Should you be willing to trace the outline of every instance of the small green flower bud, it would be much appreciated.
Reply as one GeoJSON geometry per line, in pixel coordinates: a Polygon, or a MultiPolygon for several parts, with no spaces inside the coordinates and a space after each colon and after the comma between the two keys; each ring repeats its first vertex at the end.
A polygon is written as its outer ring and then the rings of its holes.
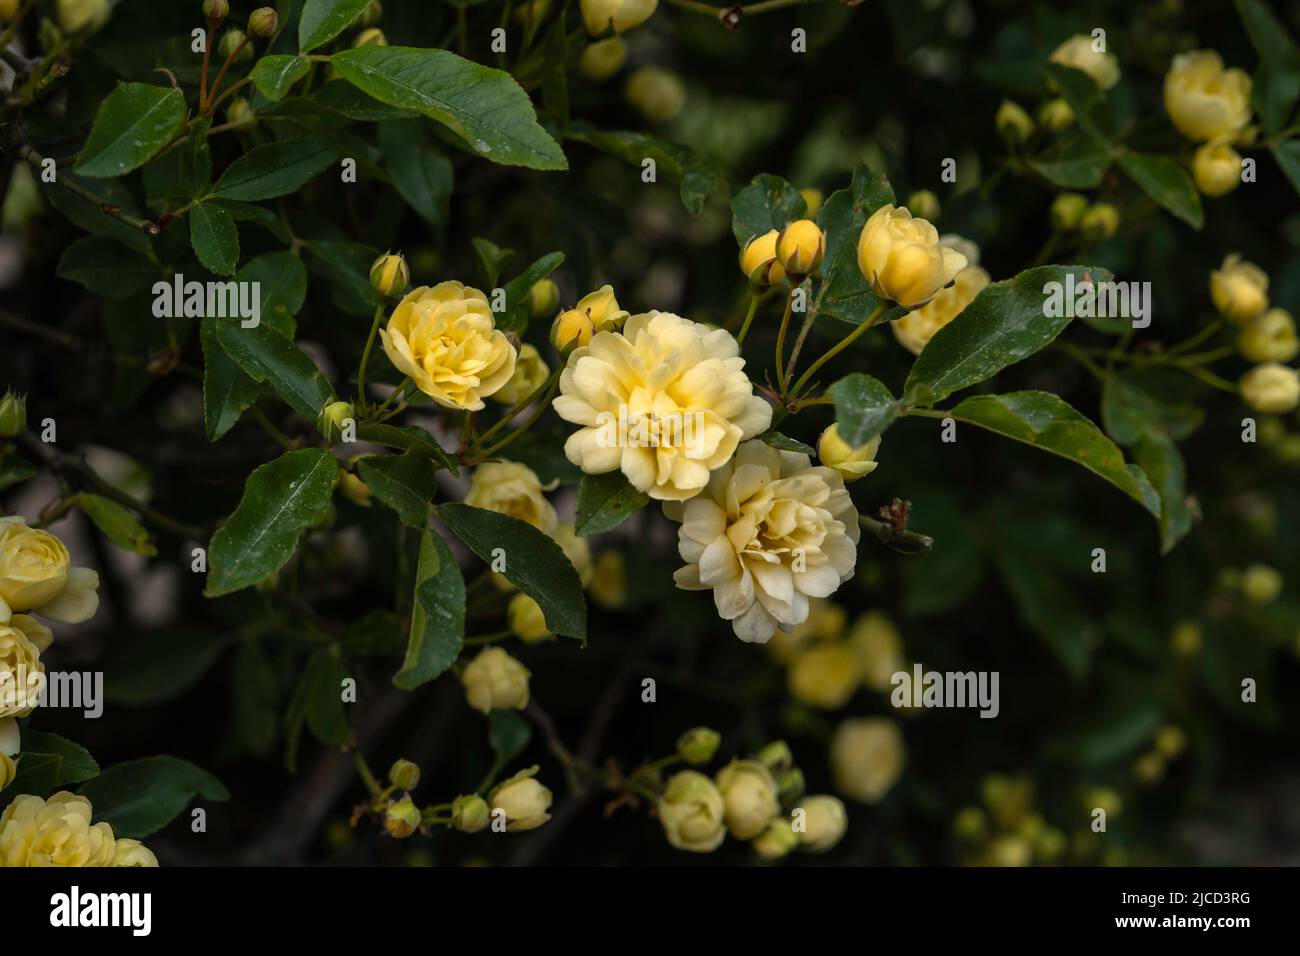
{"type": "Polygon", "coordinates": [[[1080,226],[1085,235],[1095,239],[1108,239],[1114,236],[1118,229],[1120,222],[1118,210],[1112,205],[1108,203],[1098,203],[1089,207],[1081,219],[1080,226]]]}
{"type": "Polygon", "coordinates": [[[457,797],[452,806],[452,822],[454,827],[462,832],[471,833],[477,832],[483,829],[488,825],[490,814],[489,806],[483,798],[475,794],[468,794],[457,797]]]}
{"type": "Polygon", "coordinates": [[[806,785],[804,775],[798,767],[793,767],[779,775],[777,779],[778,797],[783,804],[796,800],[805,793],[806,785]]]}
{"type": "Polygon", "coordinates": [[[263,7],[255,10],[250,14],[248,22],[248,32],[254,36],[266,38],[274,35],[278,27],[278,17],[276,11],[270,7],[263,7]]]}
{"type": "Polygon", "coordinates": [[[533,319],[539,319],[554,315],[559,306],[559,292],[558,287],[554,281],[548,278],[543,278],[533,285],[528,294],[528,301],[530,314],[533,319]]]}
{"type": "Polygon", "coordinates": [[[343,401],[336,401],[325,405],[317,419],[316,426],[319,432],[331,445],[340,441],[343,435],[343,431],[349,420],[355,421],[355,408],[351,403],[343,401]]]}
{"type": "Polygon", "coordinates": [[[203,9],[206,18],[219,22],[225,19],[229,13],[229,5],[227,0],[204,0],[203,9]]]}
{"type": "Polygon", "coordinates": [[[0,401],[0,437],[7,438],[15,437],[26,429],[26,396],[8,390],[0,401]]]}
{"type": "Polygon", "coordinates": [[[355,37],[352,44],[353,48],[374,47],[380,47],[387,46],[387,42],[386,37],[382,30],[376,27],[372,27],[364,30],[355,37]]]}
{"type": "Polygon", "coordinates": [[[953,822],[953,832],[961,840],[968,843],[978,843],[985,838],[988,828],[988,821],[984,811],[977,807],[969,806],[960,809],[953,822]]]}
{"type": "Polygon", "coordinates": [[[941,210],[938,198],[933,191],[926,189],[912,191],[905,206],[912,212],[914,217],[921,218],[933,223],[939,217],[941,210]]]}
{"type": "Polygon", "coordinates": [[[421,812],[408,795],[400,800],[389,804],[386,813],[384,826],[389,835],[397,839],[403,839],[413,835],[421,823],[421,812]]]}
{"type": "Polygon", "coordinates": [[[245,45],[240,49],[241,45],[245,44],[246,36],[242,30],[232,27],[224,33],[219,43],[218,52],[221,57],[229,58],[237,49],[241,50],[235,59],[238,61],[252,58],[253,54],[251,47],[245,45]]]}
{"type": "Polygon", "coordinates": [[[225,110],[226,119],[228,123],[240,126],[251,125],[256,122],[256,116],[248,100],[238,96],[228,104],[225,110]]]}
{"type": "Polygon", "coordinates": [[[709,762],[715,754],[721,741],[721,735],[713,729],[701,726],[689,729],[680,736],[677,742],[677,753],[687,764],[700,765],[709,762]]]}
{"type": "Polygon", "coordinates": [[[782,773],[793,766],[793,755],[787,743],[781,739],[770,743],[761,749],[756,756],[759,761],[775,773],[782,773]]]}
{"type": "Polygon", "coordinates": [[[1065,192],[1056,196],[1051,205],[1049,214],[1052,227],[1062,231],[1072,231],[1078,228],[1088,207],[1088,201],[1086,197],[1078,193],[1065,192]]]}
{"type": "Polygon", "coordinates": [[[389,770],[388,777],[393,786],[403,791],[412,791],[418,786],[420,779],[420,771],[417,765],[407,759],[397,759],[389,770]]]}
{"type": "Polygon", "coordinates": [[[373,289],[383,298],[396,298],[402,294],[409,282],[410,274],[406,261],[400,252],[396,254],[387,253],[374,261],[370,274],[370,282],[373,289]]]}
{"type": "Polygon", "coordinates": [[[1034,121],[1024,109],[1013,101],[1004,99],[998,109],[995,118],[995,125],[999,133],[1005,141],[1014,144],[1024,143],[1034,131],[1034,121]]]}

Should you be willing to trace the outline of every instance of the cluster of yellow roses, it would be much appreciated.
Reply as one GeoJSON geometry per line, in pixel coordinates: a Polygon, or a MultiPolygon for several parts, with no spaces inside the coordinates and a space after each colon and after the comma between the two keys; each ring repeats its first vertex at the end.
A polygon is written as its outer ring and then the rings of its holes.
{"type": "Polygon", "coordinates": [[[37,694],[45,669],[40,657],[53,641],[52,631],[32,615],[38,615],[58,622],[75,624],[91,619],[98,607],[98,574],[91,569],[72,566],[67,548],[58,537],[42,529],[28,527],[21,516],[0,516],[0,791],[11,782],[17,769],[13,758],[22,749],[16,718],[27,716],[36,704],[32,697],[37,694]]]}
{"type": "Polygon", "coordinates": [[[1300,354],[1300,346],[1293,317],[1282,308],[1269,308],[1268,291],[1270,278],[1256,265],[1244,260],[1236,253],[1227,256],[1219,269],[1211,272],[1209,285],[1212,301],[1221,315],[1241,328],[1237,344],[1242,356],[1258,364],[1243,376],[1239,385],[1242,397],[1255,411],[1275,415],[1283,415],[1295,410],[1300,403],[1300,372],[1285,364],[1300,354]]]}
{"type": "Polygon", "coordinates": [[[371,810],[382,815],[386,832],[397,839],[404,839],[418,832],[428,832],[433,825],[449,825],[462,832],[475,833],[482,831],[496,820],[502,821],[506,832],[522,832],[540,827],[550,819],[551,791],[535,779],[539,769],[536,765],[520,771],[491,789],[485,798],[475,793],[462,794],[449,803],[419,808],[410,794],[419,784],[421,776],[418,766],[408,760],[398,759],[387,774],[391,785],[379,792],[372,801],[371,810]]]}
{"type": "Polygon", "coordinates": [[[0,816],[0,867],[155,867],[159,865],[153,853],[138,840],[127,838],[115,838],[112,827],[106,823],[91,824],[93,809],[89,799],[62,790],[47,799],[29,795],[17,795],[0,816]]]}

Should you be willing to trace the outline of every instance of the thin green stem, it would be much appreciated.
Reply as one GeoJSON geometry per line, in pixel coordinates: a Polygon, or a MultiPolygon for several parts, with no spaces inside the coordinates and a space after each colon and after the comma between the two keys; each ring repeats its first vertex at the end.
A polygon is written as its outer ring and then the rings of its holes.
{"type": "Polygon", "coordinates": [[[486,645],[498,642],[507,639],[514,633],[508,629],[486,634],[466,637],[463,642],[465,646],[476,645],[486,645]]]}
{"type": "Polygon", "coordinates": [[[853,343],[879,320],[885,309],[885,303],[878,304],[871,314],[858,326],[839,342],[811,364],[795,384],[790,393],[790,398],[797,398],[802,389],[816,372],[829,361],[853,343]]]}
{"type": "Polygon", "coordinates": [[[478,452],[478,459],[482,460],[490,457],[518,438],[536,423],[549,407],[551,398],[558,385],[558,376],[553,376],[553,380],[544,397],[532,414],[521,426],[493,445],[478,452]]]}
{"type": "Polygon", "coordinates": [[[793,299],[795,287],[792,287],[787,297],[782,319],[779,328],[776,343],[775,360],[778,384],[780,392],[784,396],[787,384],[784,375],[784,344],[792,312],[793,299]]]}
{"type": "Polygon", "coordinates": [[[564,368],[558,367],[534,391],[506,411],[496,423],[477,436],[476,441],[480,445],[509,423],[521,412],[549,390],[558,380],[564,368]]]}
{"type": "Polygon", "coordinates": [[[357,377],[358,411],[364,415],[368,404],[365,389],[365,381],[366,371],[369,359],[385,309],[385,304],[382,300],[376,309],[358,369],[357,377]]]}
{"type": "Polygon", "coordinates": [[[749,305],[746,316],[740,329],[737,335],[737,343],[742,345],[745,339],[755,315],[760,297],[755,293],[751,292],[749,305]]]}
{"type": "Polygon", "coordinates": [[[377,799],[383,792],[383,788],[361,752],[354,752],[354,766],[370,794],[377,799]]]}

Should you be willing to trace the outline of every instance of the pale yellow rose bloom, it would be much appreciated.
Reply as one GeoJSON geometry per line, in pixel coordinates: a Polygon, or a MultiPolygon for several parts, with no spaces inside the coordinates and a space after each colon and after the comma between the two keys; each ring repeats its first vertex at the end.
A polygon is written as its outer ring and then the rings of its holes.
{"type": "Polygon", "coordinates": [[[796,824],[794,828],[799,837],[800,848],[809,852],[823,852],[835,847],[847,830],[847,814],[844,804],[838,798],[828,795],[815,795],[804,798],[798,809],[802,809],[804,819],[802,829],[796,824]]]}
{"type": "Polygon", "coordinates": [[[513,405],[524,400],[535,392],[546,380],[550,374],[550,370],[535,346],[525,343],[520,346],[513,375],[504,385],[491,396],[494,400],[507,405],[513,405]]]}
{"type": "Polygon", "coordinates": [[[160,866],[154,853],[139,841],[134,839],[123,838],[115,840],[115,851],[110,866],[115,867],[148,868],[155,868],[160,866]]]}
{"type": "Polygon", "coordinates": [[[879,208],[867,221],[858,239],[857,257],[860,270],[877,294],[908,309],[917,308],[928,302],[967,265],[966,257],[956,250],[941,245],[937,230],[926,220],[913,217],[908,209],[886,205],[879,208]]]}
{"type": "Polygon", "coordinates": [[[16,771],[16,762],[13,758],[21,752],[21,742],[20,731],[16,719],[12,717],[0,718],[0,791],[4,790],[14,778],[16,771]]]}
{"type": "Polygon", "coordinates": [[[766,643],[778,628],[790,629],[808,619],[811,599],[828,597],[853,574],[860,532],[858,514],[840,476],[825,466],[812,466],[808,455],[778,450],[756,439],[741,444],[732,460],[713,473],[704,492],[685,504],[665,503],[664,512],[671,520],[679,520],[679,555],[688,563],[673,575],[678,587],[689,590],[711,589],[718,612],[743,642],[766,643]]]}
{"type": "Polygon", "coordinates": [[[540,769],[536,765],[516,774],[490,791],[488,801],[495,817],[498,811],[504,813],[507,832],[520,832],[538,828],[550,819],[549,809],[553,799],[551,791],[534,778],[540,769]]]}
{"type": "Polygon", "coordinates": [[[890,688],[893,675],[904,668],[901,637],[889,618],[879,611],[869,611],[859,617],[854,623],[848,635],[848,641],[858,658],[864,685],[874,690],[883,691],[890,688]]]}
{"type": "Polygon", "coordinates": [[[724,821],[731,834],[738,839],[748,840],[760,835],[779,811],[776,784],[769,769],[757,760],[734,760],[718,772],[714,781],[724,800],[724,821]]]}
{"type": "MultiPolygon", "coordinates": [[[[919,354],[938,331],[951,322],[974,301],[977,296],[991,281],[989,274],[976,264],[976,260],[967,256],[968,265],[957,273],[952,286],[942,289],[924,306],[914,309],[890,324],[897,341],[914,354],[919,354]]],[[[961,249],[951,236],[940,240],[946,247],[961,249]]]]}
{"type": "Polygon", "coordinates": [[[1240,255],[1233,253],[1225,258],[1219,270],[1212,271],[1210,277],[1210,293],[1215,306],[1222,315],[1239,323],[1249,322],[1262,315],[1268,306],[1269,279],[1266,273],[1255,264],[1243,260],[1240,255]]]}
{"type": "Polygon", "coordinates": [[[567,458],[589,475],[621,470],[633,486],[655,500],[686,500],[704,489],[712,472],[727,463],[741,441],[765,431],[771,423],[772,406],[755,394],[733,335],[668,313],[652,312],[629,317],[621,332],[600,332],[569,356],[553,406],[562,419],[581,426],[564,444],[567,458]]]}
{"type": "Polygon", "coordinates": [[[1203,144],[1195,151],[1192,166],[1193,176],[1197,187],[1205,196],[1218,197],[1233,191],[1241,184],[1242,158],[1225,139],[1203,144]]]}
{"type": "Polygon", "coordinates": [[[52,643],[52,632],[34,618],[26,615],[14,615],[8,623],[0,625],[0,717],[23,717],[28,715],[37,704],[44,680],[45,668],[39,657],[52,643]]]}
{"type": "Polygon", "coordinates": [[[1238,349],[1244,357],[1255,362],[1288,362],[1300,352],[1295,323],[1290,313],[1280,308],[1272,308],[1245,326],[1238,340],[1238,349]]]}
{"type": "Polygon", "coordinates": [[[505,334],[496,328],[486,295],[457,281],[446,281],[432,287],[419,287],[409,292],[393,310],[386,328],[380,330],[383,347],[393,365],[436,403],[453,409],[476,410],[484,408],[484,400],[509,382],[515,368],[516,354],[505,334]]]}
{"type": "Polygon", "coordinates": [[[34,867],[57,866],[69,867],[108,866],[114,858],[115,842],[111,827],[107,823],[91,824],[92,806],[86,798],[67,792],[58,792],[47,800],[31,795],[18,795],[0,817],[0,867],[34,867]]]}
{"type": "Polygon", "coordinates": [[[651,17],[657,8],[658,0],[581,0],[581,11],[584,23],[590,35],[598,37],[612,28],[617,33],[623,33],[642,24],[651,17]]]}
{"type": "Polygon", "coordinates": [[[1120,79],[1120,70],[1117,59],[1112,53],[1093,50],[1093,39],[1086,35],[1075,35],[1060,44],[1049,57],[1050,62],[1085,72],[1103,91],[1112,88],[1120,79]]]}
{"type": "Polygon", "coordinates": [[[558,518],[554,508],[543,495],[544,487],[532,469],[520,463],[509,461],[496,461],[478,466],[471,477],[471,484],[463,502],[469,505],[493,511],[519,519],[548,535],[553,535],[558,525],[558,518]]]}
{"type": "Polygon", "coordinates": [[[99,575],[91,569],[71,566],[68,551],[60,539],[47,531],[27,527],[22,516],[0,517],[0,623],[7,622],[15,612],[32,612],[62,623],[81,623],[93,617],[98,607],[99,575]]]}
{"type": "Polygon", "coordinates": [[[621,329],[629,316],[628,312],[620,307],[612,287],[607,284],[588,294],[579,300],[573,309],[587,315],[592,323],[594,332],[613,331],[621,329]]]}
{"type": "Polygon", "coordinates": [[[1242,397],[1254,410],[1267,414],[1286,414],[1296,409],[1300,402],[1300,374],[1297,370],[1275,362],[1269,362],[1258,365],[1243,376],[1239,384],[1242,397]]]}
{"type": "Polygon", "coordinates": [[[1206,141],[1236,136],[1242,132],[1251,118],[1251,78],[1245,71],[1235,68],[1225,70],[1221,56],[1214,50],[1199,50],[1176,55],[1164,80],[1163,92],[1165,108],[1172,122],[1180,131],[1193,140],[1206,141]]]}
{"type": "Polygon", "coordinates": [[[878,803],[900,778],[906,761],[906,753],[900,728],[894,721],[882,718],[849,719],[839,726],[832,741],[830,753],[830,767],[836,789],[852,799],[869,804],[878,803]]]}
{"type": "Polygon", "coordinates": [[[499,647],[487,647],[465,666],[461,679],[470,706],[487,715],[494,710],[525,709],[529,700],[529,683],[530,673],[521,663],[499,647]]]}
{"type": "Polygon", "coordinates": [[[512,597],[507,608],[507,620],[511,631],[524,642],[531,644],[553,639],[556,635],[548,628],[540,605],[531,597],[521,592],[512,597]]]}
{"type": "Polygon", "coordinates": [[[839,709],[847,703],[861,682],[860,663],[852,648],[844,642],[832,642],[817,645],[796,656],[787,672],[787,682],[790,693],[800,703],[826,710],[839,709]]]}
{"type": "Polygon", "coordinates": [[[721,792],[709,777],[697,771],[685,770],[674,775],[669,781],[657,805],[657,812],[669,843],[676,849],[700,853],[712,852],[724,841],[727,832],[725,821],[725,804],[721,792]]]}

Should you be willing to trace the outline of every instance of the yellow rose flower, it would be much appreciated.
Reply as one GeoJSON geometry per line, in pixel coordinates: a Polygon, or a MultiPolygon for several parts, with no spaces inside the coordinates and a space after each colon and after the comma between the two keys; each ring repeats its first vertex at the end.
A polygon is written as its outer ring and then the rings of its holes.
{"type": "Polygon", "coordinates": [[[44,681],[45,669],[39,657],[52,643],[52,632],[28,615],[14,615],[8,623],[0,625],[0,717],[23,717],[28,715],[37,704],[44,681]]]}
{"type": "Polygon", "coordinates": [[[115,840],[115,848],[113,857],[109,865],[115,867],[154,868],[159,866],[156,856],[138,840],[125,838],[115,840]]]}
{"type": "Polygon", "coordinates": [[[58,792],[47,800],[31,795],[18,795],[0,817],[0,867],[40,867],[51,866],[78,867],[110,865],[116,851],[112,828],[107,823],[91,824],[92,806],[86,798],[67,792],[58,792]]]}
{"type": "Polygon", "coordinates": [[[63,623],[81,623],[93,617],[98,607],[98,573],[88,568],[71,567],[68,551],[58,537],[40,529],[28,528],[22,516],[0,517],[0,623],[7,622],[13,613],[30,611],[63,623]]]}
{"type": "Polygon", "coordinates": [[[785,277],[785,272],[777,257],[778,230],[772,229],[768,233],[753,237],[744,244],[739,255],[739,263],[741,271],[753,286],[764,287],[781,282],[785,277]]]}
{"type": "Polygon", "coordinates": [[[891,322],[891,327],[897,341],[914,354],[919,354],[938,331],[958,316],[991,281],[989,274],[977,264],[978,248],[954,235],[941,238],[941,245],[963,254],[968,264],[958,272],[952,285],[942,289],[926,304],[891,322]]]}
{"type": "Polygon", "coordinates": [[[877,294],[906,308],[916,308],[928,302],[968,264],[962,253],[941,245],[937,231],[927,220],[913,218],[909,210],[885,204],[866,221],[858,241],[857,254],[859,267],[877,294]]]}
{"type": "Polygon", "coordinates": [[[906,753],[900,729],[894,721],[881,718],[865,718],[846,720],[836,730],[830,749],[830,767],[836,789],[852,799],[869,804],[879,803],[900,777],[906,761],[906,753]]]}
{"type": "Polygon", "coordinates": [[[628,312],[620,307],[612,287],[608,284],[582,297],[575,306],[575,310],[586,314],[591,321],[594,332],[615,331],[622,328],[629,316],[628,312]]]}
{"type": "Polygon", "coordinates": [[[811,598],[827,597],[853,574],[860,531],[857,512],[840,476],[827,467],[811,465],[809,456],[775,449],[754,439],[739,446],[733,459],[713,473],[704,492],[685,504],[666,504],[663,511],[671,519],[683,522],[679,532],[679,554],[688,563],[673,575],[678,587],[689,590],[712,589],[716,608],[742,641],[766,643],[778,627],[789,629],[808,619],[811,598]]]}
{"type": "Polygon", "coordinates": [[[108,21],[111,10],[108,0],[56,0],[56,15],[59,28],[66,34],[97,31],[108,21]]]}
{"type": "Polygon", "coordinates": [[[466,410],[483,409],[483,399],[503,387],[512,377],[517,357],[505,334],[497,329],[485,294],[453,280],[431,287],[418,287],[406,295],[391,313],[386,329],[379,330],[384,349],[393,365],[436,403],[445,407],[466,410]]]}
{"type": "Polygon", "coordinates": [[[1113,87],[1120,79],[1120,69],[1116,57],[1112,53],[1094,51],[1092,37],[1085,35],[1075,35],[1060,44],[1049,57],[1050,62],[1078,70],[1087,74],[1101,90],[1107,90],[1113,87]]]}
{"type": "Polygon", "coordinates": [[[529,700],[529,683],[530,673],[521,663],[499,647],[487,647],[465,666],[461,679],[470,706],[487,715],[494,710],[525,709],[529,700]]]}
{"type": "Polygon", "coordinates": [[[805,203],[805,214],[810,218],[815,217],[818,212],[821,208],[824,202],[824,195],[822,191],[814,187],[806,187],[799,190],[800,195],[805,203]]]}
{"type": "Polygon", "coordinates": [[[679,114],[685,104],[686,89],[680,78],[671,71],[648,65],[637,70],[628,78],[625,91],[627,99],[649,120],[656,123],[666,122],[679,114]]]}
{"type": "Polygon", "coordinates": [[[858,618],[849,633],[848,640],[858,659],[864,684],[872,690],[883,691],[890,689],[893,675],[904,668],[901,639],[896,628],[884,614],[878,611],[869,611],[858,618]]]}
{"type": "Polygon", "coordinates": [[[1300,346],[1294,321],[1290,313],[1280,308],[1272,308],[1245,326],[1238,340],[1238,349],[1244,357],[1255,362],[1288,362],[1300,352],[1300,346]]]}
{"type": "Polygon", "coordinates": [[[670,779],[657,805],[657,812],[668,842],[676,849],[700,853],[712,852],[722,843],[726,835],[724,798],[714,782],[698,771],[686,770],[677,773],[670,779]]]}
{"type": "Polygon", "coordinates": [[[611,77],[618,72],[626,61],[627,53],[627,43],[620,37],[616,36],[594,42],[587,46],[580,56],[578,64],[579,70],[584,76],[596,82],[601,82],[611,77]]]}
{"type": "Polygon", "coordinates": [[[1210,289],[1211,297],[1220,314],[1239,323],[1247,323],[1262,315],[1268,306],[1269,278],[1263,270],[1234,253],[1225,258],[1219,270],[1212,271],[1210,275],[1210,289]]]}
{"type": "Polygon", "coordinates": [[[798,834],[801,849],[810,852],[824,852],[834,847],[844,835],[847,829],[847,814],[844,804],[838,798],[828,795],[815,795],[804,798],[799,809],[803,809],[804,823],[802,830],[796,826],[794,831],[798,834]]]}
{"type": "Polygon", "coordinates": [[[590,35],[599,36],[611,29],[616,33],[623,33],[640,25],[650,18],[657,9],[658,0],[581,0],[581,10],[584,23],[590,35]]]}
{"type": "Polygon", "coordinates": [[[547,627],[541,606],[531,597],[521,592],[512,597],[507,608],[507,619],[510,630],[525,643],[536,643],[552,639],[556,635],[547,627]]]}
{"type": "Polygon", "coordinates": [[[21,752],[21,740],[20,731],[17,721],[14,717],[0,718],[0,791],[4,790],[14,779],[16,772],[16,762],[13,758],[21,752]]]}
{"type": "Polygon", "coordinates": [[[832,423],[819,437],[817,445],[818,459],[825,465],[836,471],[846,483],[864,477],[874,471],[878,464],[876,459],[881,439],[878,434],[860,447],[852,447],[840,437],[837,423],[832,423]]]}
{"type": "Polygon", "coordinates": [[[565,456],[588,475],[621,470],[631,484],[651,498],[682,501],[699,493],[709,481],[709,475],[730,459],[741,441],[765,431],[771,423],[771,405],[754,393],[735,339],[725,330],[715,330],[668,313],[652,312],[630,317],[621,332],[601,332],[569,356],[553,406],[562,419],[583,426],[565,441],[565,456]]]}
{"type": "Polygon", "coordinates": [[[484,463],[475,469],[463,503],[514,517],[527,523],[548,535],[553,535],[558,525],[558,518],[554,508],[543,494],[544,488],[535,472],[525,465],[510,460],[484,463]]]}
{"type": "Polygon", "coordinates": [[[852,648],[841,641],[817,645],[796,656],[787,673],[787,682],[791,695],[802,704],[828,710],[834,710],[843,707],[853,695],[862,678],[857,657],[852,648]]]}
{"type": "Polygon", "coordinates": [[[748,840],[760,835],[779,811],[776,784],[769,769],[757,760],[734,760],[718,772],[714,781],[724,801],[724,822],[731,834],[738,839],[748,840]]]}
{"type": "Polygon", "coordinates": [[[491,790],[487,799],[495,816],[497,810],[503,812],[506,819],[507,832],[520,832],[538,828],[550,819],[549,809],[553,799],[551,791],[534,778],[540,769],[536,765],[516,774],[491,790]]]}
{"type": "Polygon", "coordinates": [[[1195,151],[1192,166],[1193,175],[1197,188],[1207,197],[1218,197],[1233,191],[1241,184],[1242,157],[1224,139],[1202,145],[1195,151]]]}
{"type": "Polygon", "coordinates": [[[514,372],[506,384],[491,396],[494,400],[507,405],[512,405],[523,400],[534,393],[549,378],[550,370],[534,345],[525,343],[521,345],[518,353],[514,372]]]}
{"type": "Polygon", "coordinates": [[[1199,50],[1176,55],[1165,78],[1163,90],[1164,104],[1172,122],[1180,131],[1193,140],[1204,141],[1235,137],[1243,131],[1251,117],[1251,78],[1241,69],[1225,69],[1221,56],[1214,50],[1199,50]]]}

